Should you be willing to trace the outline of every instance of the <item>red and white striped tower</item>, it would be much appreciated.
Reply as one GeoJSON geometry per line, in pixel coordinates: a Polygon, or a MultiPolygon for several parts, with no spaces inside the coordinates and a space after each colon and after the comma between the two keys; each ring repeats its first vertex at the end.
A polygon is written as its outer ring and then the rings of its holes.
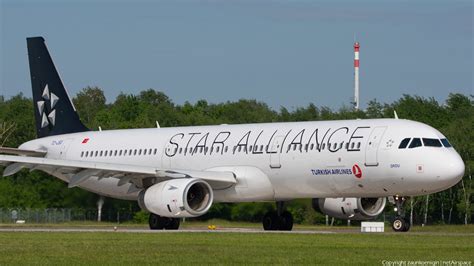
{"type": "Polygon", "coordinates": [[[355,110],[359,110],[359,52],[360,46],[359,42],[355,42],[354,45],[354,104],[355,110]]]}

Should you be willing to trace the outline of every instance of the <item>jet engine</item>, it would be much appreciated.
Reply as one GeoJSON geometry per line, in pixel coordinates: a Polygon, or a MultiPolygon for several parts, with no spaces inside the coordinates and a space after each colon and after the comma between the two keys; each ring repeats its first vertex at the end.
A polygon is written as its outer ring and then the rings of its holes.
{"type": "Polygon", "coordinates": [[[373,219],[377,217],[384,209],[386,202],[386,197],[380,198],[313,198],[312,203],[313,208],[317,211],[335,218],[354,220],[364,220],[373,219]]]}
{"type": "Polygon", "coordinates": [[[213,202],[213,191],[209,184],[201,179],[191,178],[182,178],[169,180],[158,183],[140,192],[138,199],[138,203],[141,208],[155,214],[166,217],[172,217],[176,218],[183,217],[195,217],[205,214],[209,209],[213,202]]]}

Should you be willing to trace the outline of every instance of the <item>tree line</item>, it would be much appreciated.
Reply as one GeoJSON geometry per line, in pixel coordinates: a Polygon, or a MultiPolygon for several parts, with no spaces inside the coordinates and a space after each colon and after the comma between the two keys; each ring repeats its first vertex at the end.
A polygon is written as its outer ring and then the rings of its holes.
{"type": "MultiPolygon", "coordinates": [[[[344,106],[336,110],[324,106],[319,107],[311,103],[306,106],[289,109],[282,107],[278,110],[274,110],[265,103],[260,101],[244,99],[215,104],[202,100],[193,103],[175,104],[165,93],[151,89],[145,90],[137,94],[121,94],[112,102],[108,103],[103,90],[97,87],[88,87],[81,90],[72,100],[84,124],[94,130],[101,129],[118,129],[156,127],[156,120],[163,127],[221,124],[304,121],[381,118],[393,118],[395,110],[400,118],[414,120],[431,125],[445,134],[466,163],[465,175],[460,183],[448,190],[427,196],[414,197],[406,207],[416,223],[471,223],[473,216],[472,200],[473,192],[472,170],[474,165],[474,95],[450,94],[445,102],[439,103],[433,98],[405,95],[393,103],[381,103],[374,99],[369,102],[366,109],[355,111],[352,107],[344,106]]],[[[67,208],[90,209],[95,208],[99,196],[78,188],[68,189],[65,183],[42,172],[23,170],[16,175],[0,178],[0,208],[67,208]]],[[[35,138],[34,109],[32,99],[19,94],[8,99],[0,95],[0,141],[2,146],[16,147],[24,142],[35,138]]],[[[268,209],[275,208],[271,203],[240,203],[238,204],[215,204],[202,219],[217,218],[246,221],[258,221],[268,209]]],[[[310,200],[294,200],[288,206],[297,223],[322,223],[326,219],[323,215],[315,213],[311,208],[310,200]]],[[[134,202],[106,199],[104,209],[125,211],[136,213],[136,220],[143,220],[145,216],[134,202]]],[[[387,206],[387,211],[393,207],[387,206]]]]}

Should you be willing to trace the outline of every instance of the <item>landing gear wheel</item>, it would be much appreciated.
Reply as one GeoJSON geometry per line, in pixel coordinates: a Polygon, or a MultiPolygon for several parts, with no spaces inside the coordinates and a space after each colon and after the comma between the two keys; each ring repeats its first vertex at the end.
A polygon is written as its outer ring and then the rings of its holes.
{"type": "Polygon", "coordinates": [[[151,230],[160,230],[164,228],[165,226],[165,222],[161,216],[151,213],[150,212],[149,221],[149,226],[151,230]]]}
{"type": "Polygon", "coordinates": [[[180,223],[180,219],[178,218],[167,218],[169,219],[168,223],[165,227],[165,229],[170,230],[175,230],[179,229],[180,223]]]}
{"type": "Polygon", "coordinates": [[[408,232],[411,226],[410,221],[407,219],[405,219],[405,225],[403,233],[404,232],[408,232]]]}
{"type": "Polygon", "coordinates": [[[180,220],[177,218],[162,217],[158,215],[151,213],[150,212],[149,221],[149,226],[151,230],[161,230],[165,229],[170,230],[176,230],[178,229],[180,224],[180,220]]]}
{"type": "Polygon", "coordinates": [[[279,228],[279,218],[276,212],[275,211],[271,211],[266,213],[263,219],[263,226],[264,230],[278,230],[279,228]]]}
{"type": "Polygon", "coordinates": [[[293,218],[291,213],[287,211],[284,211],[279,218],[280,218],[279,225],[280,225],[279,230],[282,231],[291,231],[293,226],[293,218]]]}
{"type": "Polygon", "coordinates": [[[410,225],[409,221],[402,217],[396,217],[392,222],[392,229],[396,232],[406,232],[410,229],[410,225]]]}
{"type": "Polygon", "coordinates": [[[395,219],[392,222],[392,229],[396,232],[405,232],[409,231],[411,224],[410,226],[410,221],[406,218],[405,213],[403,206],[407,198],[401,196],[395,195],[397,196],[393,196],[393,200],[392,202],[396,207],[395,209],[396,215],[395,219]]]}

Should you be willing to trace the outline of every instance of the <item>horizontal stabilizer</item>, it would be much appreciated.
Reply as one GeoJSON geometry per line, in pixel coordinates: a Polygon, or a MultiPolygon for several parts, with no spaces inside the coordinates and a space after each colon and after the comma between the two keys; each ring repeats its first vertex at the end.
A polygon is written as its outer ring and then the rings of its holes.
{"type": "Polygon", "coordinates": [[[45,151],[27,150],[15,148],[5,147],[0,147],[0,154],[20,155],[26,156],[37,157],[43,157],[47,154],[46,153],[45,151]]]}

